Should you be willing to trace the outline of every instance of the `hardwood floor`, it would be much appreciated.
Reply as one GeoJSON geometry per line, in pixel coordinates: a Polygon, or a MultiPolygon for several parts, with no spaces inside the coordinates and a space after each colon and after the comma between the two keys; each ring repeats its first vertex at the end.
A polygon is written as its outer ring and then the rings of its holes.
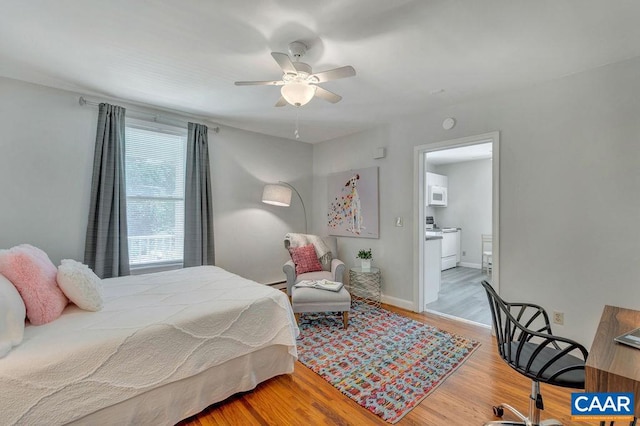
{"type": "Polygon", "coordinates": [[[486,280],[491,281],[489,276],[478,269],[458,266],[454,268],[442,271],[441,282],[441,288],[438,294],[438,300],[425,306],[427,309],[448,315],[491,326],[491,315],[487,297],[485,291],[481,285],[481,281],[486,280]]]}
{"type": "MultiPolygon", "coordinates": [[[[478,340],[482,344],[460,368],[439,387],[396,424],[400,426],[416,425],[441,426],[483,425],[485,421],[493,420],[492,406],[504,402],[527,414],[531,382],[513,370],[499,357],[489,329],[468,323],[452,320],[431,314],[417,314],[394,307],[382,305],[387,309],[445,330],[478,340]]],[[[384,425],[388,424],[345,396],[323,379],[297,361],[293,374],[276,377],[259,385],[255,390],[234,396],[223,402],[211,406],[198,415],[184,421],[180,425],[384,425]]],[[[567,425],[587,425],[591,424],[570,421],[570,396],[573,390],[549,386],[542,384],[545,408],[541,419],[555,418],[567,425]]],[[[505,413],[504,420],[516,420],[510,413],[505,413]]]]}

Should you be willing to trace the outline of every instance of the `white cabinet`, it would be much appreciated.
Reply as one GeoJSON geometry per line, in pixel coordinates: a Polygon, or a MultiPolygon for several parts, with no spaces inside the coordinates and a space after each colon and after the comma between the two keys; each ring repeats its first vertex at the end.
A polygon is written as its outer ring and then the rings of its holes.
{"type": "Polygon", "coordinates": [[[427,187],[432,185],[444,187],[448,187],[448,178],[447,176],[429,172],[427,172],[426,175],[426,183],[427,187]]]}
{"type": "Polygon", "coordinates": [[[459,242],[458,237],[459,233],[457,229],[444,229],[442,235],[443,235],[442,246],[442,251],[441,270],[444,270],[456,267],[459,249],[459,242]]]}
{"type": "Polygon", "coordinates": [[[448,177],[443,175],[427,172],[426,175],[426,205],[429,206],[446,207],[448,203],[448,177]]]}

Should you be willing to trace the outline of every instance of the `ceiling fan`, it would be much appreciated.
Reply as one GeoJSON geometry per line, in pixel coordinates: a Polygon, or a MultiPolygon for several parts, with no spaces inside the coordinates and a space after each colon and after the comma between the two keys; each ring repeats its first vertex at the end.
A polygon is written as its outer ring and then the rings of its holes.
{"type": "Polygon", "coordinates": [[[283,71],[282,79],[273,81],[238,81],[234,84],[238,86],[251,85],[270,85],[281,86],[281,97],[274,106],[281,107],[288,104],[298,107],[305,105],[315,96],[323,99],[332,103],[338,103],[342,97],[317,85],[329,81],[353,76],[357,73],[352,66],[346,66],[313,74],[311,66],[299,61],[307,51],[307,46],[298,40],[289,44],[289,52],[291,57],[284,53],[274,52],[270,53],[283,71]]]}

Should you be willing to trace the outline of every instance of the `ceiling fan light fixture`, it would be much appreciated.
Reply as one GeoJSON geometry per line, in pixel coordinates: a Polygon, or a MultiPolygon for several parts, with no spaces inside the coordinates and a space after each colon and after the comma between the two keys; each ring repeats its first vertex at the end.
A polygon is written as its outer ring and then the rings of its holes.
{"type": "Polygon", "coordinates": [[[291,82],[282,86],[281,93],[285,100],[290,104],[294,106],[299,107],[304,105],[311,101],[315,94],[316,90],[316,86],[305,83],[297,82],[291,82]]]}

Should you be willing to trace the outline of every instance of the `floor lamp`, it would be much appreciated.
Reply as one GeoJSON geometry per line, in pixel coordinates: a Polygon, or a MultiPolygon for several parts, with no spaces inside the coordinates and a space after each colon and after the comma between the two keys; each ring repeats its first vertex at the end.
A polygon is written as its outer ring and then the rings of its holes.
{"type": "Polygon", "coordinates": [[[296,193],[300,200],[302,205],[305,222],[305,233],[307,233],[307,222],[306,209],[302,198],[296,188],[286,182],[280,181],[276,184],[266,184],[263,189],[262,202],[268,204],[289,207],[291,204],[292,190],[296,193]]]}

